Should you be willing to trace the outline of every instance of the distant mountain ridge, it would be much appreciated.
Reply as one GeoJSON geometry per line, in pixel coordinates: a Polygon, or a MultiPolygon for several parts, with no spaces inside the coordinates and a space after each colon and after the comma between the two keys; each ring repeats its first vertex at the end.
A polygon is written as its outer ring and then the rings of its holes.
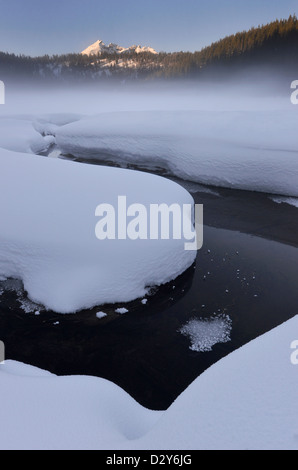
{"type": "Polygon", "coordinates": [[[102,40],[98,40],[89,46],[81,52],[82,55],[95,56],[105,54],[116,54],[135,53],[139,54],[140,53],[147,52],[153,54],[158,54],[157,51],[150,47],[135,45],[125,48],[113,43],[106,45],[102,40]]]}
{"type": "Polygon", "coordinates": [[[99,40],[89,46],[82,52],[51,56],[33,57],[0,52],[0,80],[7,80],[19,82],[25,80],[44,82],[60,82],[64,83],[77,82],[83,83],[87,81],[96,82],[100,80],[126,82],[126,80],[177,79],[186,78],[207,80],[229,78],[234,78],[237,73],[245,73],[249,70],[259,74],[270,73],[272,78],[283,75],[288,82],[298,77],[298,20],[296,15],[290,15],[288,19],[279,20],[228,36],[199,51],[193,52],[157,52],[150,47],[135,46],[123,47],[113,43],[106,45],[103,41],[99,40]]]}

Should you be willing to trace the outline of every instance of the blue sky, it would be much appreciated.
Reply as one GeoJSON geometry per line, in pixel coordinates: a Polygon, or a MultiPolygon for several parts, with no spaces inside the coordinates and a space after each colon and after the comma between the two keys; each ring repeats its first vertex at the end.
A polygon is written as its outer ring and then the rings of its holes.
{"type": "Polygon", "coordinates": [[[287,18],[291,12],[298,14],[298,0],[292,0],[134,0],[0,0],[0,50],[31,55],[79,52],[98,39],[102,39],[106,43],[114,42],[126,47],[134,44],[149,45],[157,50],[170,52],[179,50],[192,51],[197,50],[227,35],[280,18],[287,18]]]}

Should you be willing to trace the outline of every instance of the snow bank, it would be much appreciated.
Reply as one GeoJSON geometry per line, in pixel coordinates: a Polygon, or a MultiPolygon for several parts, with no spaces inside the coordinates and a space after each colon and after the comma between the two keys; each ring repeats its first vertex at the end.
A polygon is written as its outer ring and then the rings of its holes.
{"type": "Polygon", "coordinates": [[[18,152],[31,153],[39,153],[47,151],[49,148],[55,141],[54,137],[50,135],[44,137],[34,129],[31,119],[4,118],[0,118],[0,147],[18,152]]]}
{"type": "Polygon", "coordinates": [[[45,449],[43,450],[67,449],[71,450],[109,448],[110,443],[118,442],[119,444],[144,434],[158,419],[160,413],[148,411],[136,403],[129,395],[113,384],[103,379],[88,377],[58,377],[28,366],[19,363],[8,361],[0,367],[0,381],[2,404],[0,411],[1,420],[0,439],[0,449],[13,449],[30,450],[45,449]]]}
{"type": "Polygon", "coordinates": [[[127,205],[138,203],[148,208],[150,204],[193,204],[193,199],[185,189],[169,180],[149,174],[113,168],[85,165],[68,161],[0,150],[0,185],[2,197],[0,204],[0,276],[22,279],[31,300],[57,312],[68,313],[105,303],[124,302],[145,296],[148,286],[163,284],[177,277],[194,262],[196,252],[184,251],[184,240],[98,240],[95,235],[95,227],[98,220],[95,216],[95,209],[99,204],[108,203],[117,208],[119,194],[127,197],[127,205]]]}
{"type": "Polygon", "coordinates": [[[0,449],[48,449],[189,450],[201,449],[222,450],[296,450],[298,445],[297,367],[291,364],[291,343],[296,339],[294,331],[298,331],[298,316],[231,354],[214,365],[197,379],[165,413],[145,410],[118,387],[102,379],[87,377],[57,377],[43,371],[10,361],[0,366],[0,383],[2,403],[0,410],[0,449]]]}
{"type": "Polygon", "coordinates": [[[132,163],[154,167],[162,167],[183,179],[216,186],[259,191],[290,196],[298,196],[297,178],[298,170],[298,148],[295,109],[275,111],[246,110],[242,111],[231,110],[227,111],[176,111],[103,113],[94,117],[90,117],[59,128],[56,134],[57,143],[62,152],[71,154],[81,158],[110,159],[124,163],[132,163]]]}
{"type": "Polygon", "coordinates": [[[44,114],[35,116],[31,116],[32,125],[37,132],[42,135],[47,136],[55,136],[57,129],[61,126],[78,121],[85,117],[81,114],[65,113],[59,113],[57,114],[44,114]]]}

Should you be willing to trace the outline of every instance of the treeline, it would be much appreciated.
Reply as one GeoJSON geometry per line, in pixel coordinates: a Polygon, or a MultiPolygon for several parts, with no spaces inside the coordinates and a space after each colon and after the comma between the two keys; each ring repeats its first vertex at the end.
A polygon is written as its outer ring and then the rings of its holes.
{"type": "Polygon", "coordinates": [[[203,74],[217,68],[231,68],[256,66],[277,67],[283,66],[292,69],[298,70],[298,20],[296,15],[290,15],[289,19],[281,20],[277,20],[271,23],[226,37],[197,52],[191,53],[184,53],[184,52],[169,54],[162,58],[165,65],[163,73],[168,76],[194,75],[203,74]]]}
{"type": "Polygon", "coordinates": [[[266,66],[289,69],[298,73],[298,21],[296,15],[291,15],[287,20],[277,20],[271,23],[226,37],[195,53],[185,52],[151,54],[150,52],[137,53],[132,51],[124,54],[114,54],[106,53],[95,56],[90,56],[79,54],[69,54],[37,57],[33,58],[27,56],[4,53],[0,53],[0,79],[13,78],[22,79],[26,77],[39,80],[92,80],[118,78],[154,78],[199,77],[213,72],[219,68],[231,71],[245,67],[255,66],[259,67],[266,66]]]}
{"type": "Polygon", "coordinates": [[[296,15],[291,16],[286,20],[277,20],[269,24],[253,28],[246,32],[241,32],[227,37],[214,43],[195,54],[196,59],[200,62],[201,66],[217,60],[230,59],[245,54],[253,57],[259,54],[263,50],[270,53],[270,59],[279,54],[285,47],[292,46],[292,51],[297,51],[298,39],[298,21],[296,15]]]}

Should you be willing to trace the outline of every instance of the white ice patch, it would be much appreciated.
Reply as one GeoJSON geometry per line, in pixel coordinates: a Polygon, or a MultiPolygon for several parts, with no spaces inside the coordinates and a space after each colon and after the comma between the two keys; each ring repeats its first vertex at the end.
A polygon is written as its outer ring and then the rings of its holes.
{"type": "Polygon", "coordinates": [[[222,315],[208,319],[193,319],[186,323],[179,331],[185,336],[189,337],[191,343],[190,350],[197,352],[205,352],[212,351],[213,346],[219,343],[225,343],[231,341],[230,335],[232,327],[232,322],[229,316],[225,315],[222,315]]]}
{"type": "Polygon", "coordinates": [[[16,279],[7,279],[2,282],[0,278],[0,296],[4,294],[6,290],[9,291],[15,292],[18,301],[22,310],[26,313],[35,313],[42,307],[35,303],[26,297],[26,295],[24,291],[23,284],[20,280],[16,279]]]}
{"type": "Polygon", "coordinates": [[[282,203],[294,206],[298,208],[298,198],[294,197],[271,197],[272,201],[276,202],[274,203],[282,204],[282,203]]]}
{"type": "Polygon", "coordinates": [[[129,311],[125,308],[119,308],[115,310],[115,312],[122,315],[128,313],[129,311]]]}
{"type": "Polygon", "coordinates": [[[26,313],[34,313],[38,312],[38,314],[40,313],[38,309],[40,308],[40,305],[37,304],[31,301],[30,299],[24,298],[19,297],[18,300],[20,304],[22,310],[26,313]]]}
{"type": "Polygon", "coordinates": [[[17,279],[8,279],[3,276],[1,276],[0,281],[0,287],[3,292],[8,291],[15,292],[19,298],[21,296],[24,294],[23,285],[21,281],[17,279]]]}
{"type": "Polygon", "coordinates": [[[108,315],[104,312],[101,311],[96,313],[96,317],[99,319],[102,319],[106,317],[108,315]]]}
{"type": "Polygon", "coordinates": [[[176,182],[181,185],[188,191],[193,194],[198,192],[203,193],[209,194],[217,197],[221,197],[220,193],[217,191],[207,186],[192,181],[182,180],[178,178],[174,177],[171,177],[171,180],[176,182]]]}
{"type": "Polygon", "coordinates": [[[55,149],[49,151],[48,156],[47,154],[48,158],[59,158],[61,154],[60,150],[59,150],[55,148],[55,149]]]}

